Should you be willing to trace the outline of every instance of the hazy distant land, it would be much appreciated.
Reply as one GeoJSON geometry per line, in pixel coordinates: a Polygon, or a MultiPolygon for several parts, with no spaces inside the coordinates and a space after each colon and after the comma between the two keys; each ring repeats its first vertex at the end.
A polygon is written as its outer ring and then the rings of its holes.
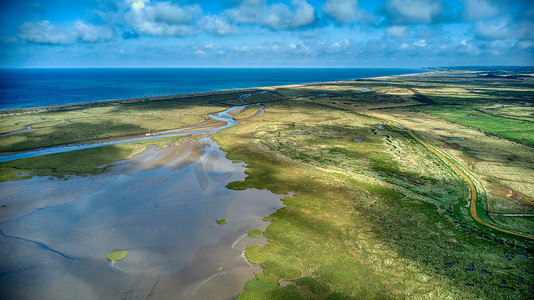
{"type": "Polygon", "coordinates": [[[174,96],[3,111],[0,117],[0,150],[4,156],[35,151],[37,156],[0,162],[0,254],[0,295],[8,300],[39,296],[46,299],[79,295],[88,298],[231,298],[239,293],[238,299],[323,299],[406,298],[526,299],[534,297],[534,69],[474,69],[464,70],[440,70],[429,73],[174,96]],[[94,146],[89,149],[46,155],[39,154],[80,144],[94,146]],[[128,250],[126,258],[112,262],[105,257],[110,251],[128,250]]]}

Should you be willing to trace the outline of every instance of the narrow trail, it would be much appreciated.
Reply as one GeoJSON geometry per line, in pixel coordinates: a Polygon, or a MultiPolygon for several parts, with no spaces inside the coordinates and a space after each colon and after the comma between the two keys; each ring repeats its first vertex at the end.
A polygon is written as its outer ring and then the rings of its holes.
{"type": "MultiPolygon", "coordinates": [[[[412,137],[420,143],[426,148],[431,151],[435,154],[444,162],[449,166],[458,174],[465,179],[469,186],[471,196],[470,197],[470,214],[476,222],[480,224],[498,231],[532,240],[534,240],[534,236],[531,236],[519,233],[514,232],[500,227],[495,226],[486,222],[479,217],[476,207],[478,195],[476,188],[474,184],[471,179],[450,160],[433,147],[431,146],[424,140],[412,132],[411,130],[404,127],[406,132],[412,137]]],[[[388,121],[389,126],[393,126],[393,122],[388,121]]]]}

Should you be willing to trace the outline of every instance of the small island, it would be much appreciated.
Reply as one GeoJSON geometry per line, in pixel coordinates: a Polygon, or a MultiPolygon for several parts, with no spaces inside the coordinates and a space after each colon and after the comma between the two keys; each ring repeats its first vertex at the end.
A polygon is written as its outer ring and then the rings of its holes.
{"type": "Polygon", "coordinates": [[[116,251],[110,252],[107,256],[107,258],[111,261],[118,261],[123,259],[126,258],[128,252],[124,250],[120,250],[122,251],[116,251]]]}
{"type": "Polygon", "coordinates": [[[252,229],[247,232],[247,234],[248,236],[256,238],[261,236],[263,235],[263,231],[259,229],[252,229]]]}

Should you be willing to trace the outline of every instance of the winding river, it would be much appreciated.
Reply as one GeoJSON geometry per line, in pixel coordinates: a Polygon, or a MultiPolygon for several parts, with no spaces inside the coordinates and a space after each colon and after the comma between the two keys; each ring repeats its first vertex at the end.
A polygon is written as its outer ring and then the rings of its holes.
{"type": "MultiPolygon", "coordinates": [[[[228,113],[245,108],[248,105],[236,106],[226,109],[225,111],[209,115],[211,119],[226,122],[226,125],[215,128],[202,129],[200,126],[198,130],[190,131],[196,127],[189,127],[153,133],[146,135],[122,139],[109,139],[105,141],[88,143],[79,143],[50,147],[27,151],[19,153],[0,156],[0,162],[10,161],[18,159],[53,154],[63,153],[73,151],[100,147],[125,143],[153,140],[172,137],[187,136],[201,133],[217,131],[237,125],[237,121],[228,113]]],[[[23,132],[30,130],[30,129],[18,131],[23,132]]]]}

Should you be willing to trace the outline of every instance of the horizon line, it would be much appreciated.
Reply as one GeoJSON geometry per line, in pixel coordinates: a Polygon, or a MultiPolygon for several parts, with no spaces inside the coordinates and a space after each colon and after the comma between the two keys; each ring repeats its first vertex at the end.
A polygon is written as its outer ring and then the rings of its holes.
{"type": "Polygon", "coordinates": [[[534,68],[534,65],[457,65],[453,66],[425,66],[403,67],[343,67],[308,66],[304,67],[300,66],[245,66],[198,66],[200,67],[184,66],[162,67],[160,66],[98,66],[58,67],[0,67],[0,69],[411,69],[444,68],[461,68],[500,67],[532,68],[534,68]]]}

